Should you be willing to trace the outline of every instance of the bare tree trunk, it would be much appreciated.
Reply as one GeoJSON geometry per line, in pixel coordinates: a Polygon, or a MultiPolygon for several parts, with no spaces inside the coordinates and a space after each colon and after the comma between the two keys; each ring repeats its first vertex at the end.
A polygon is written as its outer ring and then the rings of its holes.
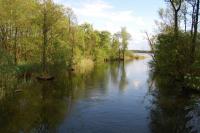
{"type": "Polygon", "coordinates": [[[185,30],[185,34],[187,31],[187,17],[185,13],[184,16],[184,22],[185,30]]]}
{"type": "Polygon", "coordinates": [[[198,29],[199,13],[199,0],[197,0],[196,12],[195,19],[194,29],[194,33],[192,41],[191,56],[192,54],[191,61],[194,62],[195,58],[196,47],[197,43],[196,44],[197,39],[198,29]]]}
{"type": "Polygon", "coordinates": [[[174,15],[174,33],[177,34],[178,32],[178,14],[177,10],[175,10],[174,15]]]}
{"type": "Polygon", "coordinates": [[[170,0],[170,3],[173,8],[174,12],[174,33],[176,37],[178,34],[179,27],[178,26],[178,14],[181,8],[182,2],[182,0],[179,0],[179,3],[177,8],[173,0],[170,0]]]}
{"type": "MultiPolygon", "coordinates": [[[[196,40],[197,40],[197,32],[198,32],[198,22],[199,20],[198,19],[199,19],[199,0],[197,0],[196,15],[195,15],[195,24],[194,24],[194,36],[193,36],[193,43],[196,43],[196,40]]],[[[195,48],[194,48],[194,51],[195,51],[195,48]]],[[[194,44],[195,45],[195,44],[194,44]]],[[[195,46],[194,47],[195,47],[195,46]]]]}
{"type": "Polygon", "coordinates": [[[196,5],[192,5],[192,18],[191,31],[191,36],[193,37],[194,28],[195,18],[195,9],[196,5]]]}
{"type": "Polygon", "coordinates": [[[155,48],[153,43],[150,38],[148,33],[146,31],[145,33],[147,37],[147,39],[149,43],[151,50],[153,53],[154,54],[151,54],[152,59],[155,61],[156,61],[155,56],[155,48]]]}

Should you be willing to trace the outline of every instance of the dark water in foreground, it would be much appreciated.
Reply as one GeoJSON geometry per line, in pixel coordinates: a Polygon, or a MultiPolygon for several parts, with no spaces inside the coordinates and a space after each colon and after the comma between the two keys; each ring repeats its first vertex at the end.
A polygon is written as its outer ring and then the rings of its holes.
{"type": "Polygon", "coordinates": [[[39,82],[32,80],[27,82],[23,81],[14,82],[10,77],[1,79],[0,87],[0,133],[152,133],[181,133],[200,132],[200,101],[198,96],[188,96],[190,97],[170,94],[170,89],[173,90],[173,85],[168,87],[160,80],[152,82],[149,70],[148,62],[152,59],[148,58],[143,60],[128,62],[123,65],[116,63],[97,66],[90,73],[83,75],[73,75],[69,78],[65,72],[58,73],[58,78],[52,82],[39,82]],[[162,88],[171,88],[166,91],[162,91],[162,88]],[[14,90],[22,90],[22,92],[17,92],[13,93],[14,90]]]}

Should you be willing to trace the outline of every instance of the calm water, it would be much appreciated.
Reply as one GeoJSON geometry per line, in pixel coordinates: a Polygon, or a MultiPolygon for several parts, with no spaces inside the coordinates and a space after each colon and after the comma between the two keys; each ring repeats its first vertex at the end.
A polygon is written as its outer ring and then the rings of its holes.
{"type": "Polygon", "coordinates": [[[76,74],[69,75],[63,71],[58,73],[55,81],[51,82],[38,82],[34,80],[26,81],[16,81],[8,76],[1,79],[0,112],[0,133],[152,133],[181,133],[200,132],[200,113],[199,96],[188,96],[172,95],[170,92],[176,87],[172,84],[163,82],[161,79],[152,80],[148,63],[152,58],[148,58],[144,60],[134,61],[124,63],[115,63],[96,66],[89,74],[75,75],[76,74]],[[22,90],[22,92],[15,92],[15,90],[22,90]]]}

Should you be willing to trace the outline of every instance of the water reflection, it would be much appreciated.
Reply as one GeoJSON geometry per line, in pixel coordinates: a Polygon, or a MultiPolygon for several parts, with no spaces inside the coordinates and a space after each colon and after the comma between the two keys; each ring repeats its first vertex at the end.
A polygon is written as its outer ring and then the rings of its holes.
{"type": "Polygon", "coordinates": [[[0,101],[0,123],[1,125],[0,132],[4,133],[31,132],[43,133],[50,132],[54,132],[54,130],[57,126],[62,120],[62,119],[65,115],[66,105],[63,95],[63,90],[59,88],[55,90],[52,86],[53,85],[48,83],[42,84],[38,84],[31,82],[30,83],[26,83],[18,84],[18,88],[20,88],[24,91],[21,93],[11,93],[9,94],[0,101]]]}
{"type": "Polygon", "coordinates": [[[126,76],[125,63],[122,63],[120,68],[121,70],[120,80],[119,84],[119,88],[122,90],[126,88],[126,86],[128,83],[126,78],[128,78],[126,76]]]}
{"type": "Polygon", "coordinates": [[[199,112],[199,108],[195,107],[196,104],[199,105],[197,99],[199,99],[199,95],[190,94],[186,94],[182,92],[180,92],[181,83],[178,82],[173,79],[173,77],[164,77],[156,75],[156,79],[154,80],[155,86],[150,85],[151,87],[151,93],[153,96],[151,108],[150,113],[151,111],[150,120],[151,120],[150,124],[151,132],[156,133],[198,133],[200,132],[199,128],[200,128],[199,122],[200,114],[193,112],[199,112]]]}
{"type": "Polygon", "coordinates": [[[53,82],[39,82],[34,79],[26,81],[17,79],[12,74],[0,75],[0,132],[5,133],[79,133],[123,133],[121,132],[130,133],[181,133],[200,132],[200,115],[199,96],[195,95],[181,95],[181,93],[176,91],[177,86],[169,79],[158,77],[152,79],[152,73],[149,72],[148,62],[152,59],[148,58],[144,60],[121,63],[109,63],[95,66],[91,71],[86,74],[77,74],[64,72],[54,68],[56,78],[53,82]]]}
{"type": "MultiPolygon", "coordinates": [[[[86,75],[82,74],[81,75],[63,72],[56,73],[56,80],[51,82],[39,82],[33,79],[29,81],[19,80],[11,74],[2,75],[0,85],[1,90],[0,107],[0,132],[7,133],[27,132],[40,133],[45,133],[50,132],[54,133],[57,132],[59,126],[65,118],[69,115],[74,104],[78,101],[84,98],[90,97],[90,95],[95,95],[89,93],[103,94],[103,95],[107,93],[108,80],[109,76],[109,65],[100,65],[90,73],[86,75]],[[93,90],[96,88],[103,88],[100,90],[93,90]]],[[[118,74],[114,77],[117,78],[118,74]]]]}

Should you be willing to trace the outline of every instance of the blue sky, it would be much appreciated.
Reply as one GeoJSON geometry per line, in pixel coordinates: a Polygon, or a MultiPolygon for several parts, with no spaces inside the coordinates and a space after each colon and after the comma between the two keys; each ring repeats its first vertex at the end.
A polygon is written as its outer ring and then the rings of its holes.
{"type": "Polygon", "coordinates": [[[129,45],[129,49],[136,49],[147,50],[149,49],[147,41],[145,39],[144,31],[148,31],[149,33],[153,33],[155,28],[154,20],[158,19],[158,17],[157,12],[160,8],[165,6],[164,0],[53,0],[57,3],[66,5],[67,6],[71,7],[77,16],[79,25],[85,22],[87,22],[93,24],[94,28],[100,30],[107,30],[113,33],[114,33],[121,30],[119,29],[124,26],[127,27],[128,32],[132,35],[132,40],[131,40],[129,45]]]}

